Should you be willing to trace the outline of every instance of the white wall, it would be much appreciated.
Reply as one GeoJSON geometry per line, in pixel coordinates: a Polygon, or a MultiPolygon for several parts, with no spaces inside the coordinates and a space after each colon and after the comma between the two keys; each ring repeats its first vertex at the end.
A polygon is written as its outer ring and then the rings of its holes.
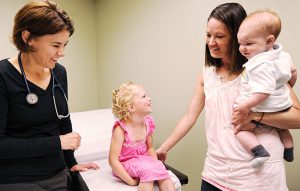
{"type": "MultiPolygon", "coordinates": [[[[207,18],[213,8],[222,3],[227,2],[223,0],[211,0],[207,1],[191,0],[186,1],[180,0],[154,0],[150,1],[144,0],[97,0],[97,59],[99,66],[99,101],[100,107],[109,107],[111,100],[111,90],[118,87],[120,83],[130,80],[143,84],[148,94],[152,97],[153,115],[157,124],[157,130],[155,134],[155,145],[158,147],[174,128],[177,122],[186,110],[194,90],[197,76],[204,63],[204,42],[207,18]]],[[[193,129],[169,154],[167,162],[185,173],[189,176],[190,183],[184,187],[183,191],[193,191],[200,190],[201,173],[206,151],[206,145],[203,118],[202,115],[193,129]]],[[[281,1],[261,0],[243,1],[239,1],[249,13],[257,9],[268,8],[273,9],[281,16],[283,27],[282,32],[278,41],[282,44],[285,50],[290,53],[299,70],[300,56],[298,52],[298,46],[300,30],[297,19],[300,5],[296,0],[287,2],[281,1]]],[[[286,165],[289,189],[295,191],[300,189],[300,184],[296,175],[300,169],[300,149],[297,144],[300,139],[299,131],[293,131],[295,142],[295,161],[286,165]]],[[[299,82],[295,88],[299,96],[299,82]]]]}

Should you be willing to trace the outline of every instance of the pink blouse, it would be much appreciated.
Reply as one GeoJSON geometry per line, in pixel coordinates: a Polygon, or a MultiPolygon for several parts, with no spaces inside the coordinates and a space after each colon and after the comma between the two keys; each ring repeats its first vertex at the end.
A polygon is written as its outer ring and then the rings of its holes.
{"type": "Polygon", "coordinates": [[[203,72],[205,99],[205,123],[207,142],[208,143],[207,154],[205,161],[203,173],[203,179],[211,183],[222,190],[226,190],[251,191],[256,190],[271,191],[288,191],[286,183],[285,168],[283,161],[283,146],[277,132],[274,128],[258,128],[254,131],[260,142],[271,154],[270,158],[260,170],[256,170],[250,167],[249,163],[253,156],[241,146],[234,134],[233,124],[231,125],[233,105],[239,94],[239,90],[241,77],[239,76],[235,79],[231,81],[223,83],[216,72],[215,67],[204,67],[203,72]]]}

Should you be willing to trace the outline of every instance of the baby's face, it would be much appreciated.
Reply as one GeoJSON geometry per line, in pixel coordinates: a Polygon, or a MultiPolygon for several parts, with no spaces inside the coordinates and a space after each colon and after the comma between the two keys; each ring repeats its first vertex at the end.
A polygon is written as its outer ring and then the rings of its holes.
{"type": "Polygon", "coordinates": [[[248,60],[258,54],[264,52],[268,50],[267,40],[267,36],[259,30],[259,27],[250,19],[251,20],[244,21],[241,25],[238,32],[237,36],[239,44],[240,44],[239,49],[239,50],[243,56],[245,56],[248,60]]]}

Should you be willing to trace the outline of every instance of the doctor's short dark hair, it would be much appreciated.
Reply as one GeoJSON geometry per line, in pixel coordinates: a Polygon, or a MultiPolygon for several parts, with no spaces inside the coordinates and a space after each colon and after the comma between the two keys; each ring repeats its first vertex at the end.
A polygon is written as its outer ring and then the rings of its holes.
{"type": "Polygon", "coordinates": [[[48,0],[43,1],[35,1],[28,3],[21,8],[16,14],[14,19],[14,23],[12,41],[19,51],[25,52],[29,51],[33,51],[27,42],[31,39],[37,38],[45,35],[54,34],[67,30],[70,34],[70,37],[74,31],[74,25],[72,20],[66,11],[59,8],[55,2],[48,0]],[[26,42],[23,41],[22,36],[22,32],[27,30],[30,34],[30,35],[26,42]]]}

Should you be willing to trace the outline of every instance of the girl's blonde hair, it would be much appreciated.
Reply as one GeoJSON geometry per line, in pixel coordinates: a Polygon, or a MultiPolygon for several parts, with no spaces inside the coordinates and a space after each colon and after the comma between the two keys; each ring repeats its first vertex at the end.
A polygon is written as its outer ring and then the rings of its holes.
{"type": "Polygon", "coordinates": [[[112,112],[114,115],[116,117],[121,120],[124,119],[128,119],[130,115],[129,110],[130,107],[132,103],[133,95],[133,86],[137,85],[136,84],[132,82],[128,82],[121,84],[121,86],[119,88],[112,91],[112,112]]]}

